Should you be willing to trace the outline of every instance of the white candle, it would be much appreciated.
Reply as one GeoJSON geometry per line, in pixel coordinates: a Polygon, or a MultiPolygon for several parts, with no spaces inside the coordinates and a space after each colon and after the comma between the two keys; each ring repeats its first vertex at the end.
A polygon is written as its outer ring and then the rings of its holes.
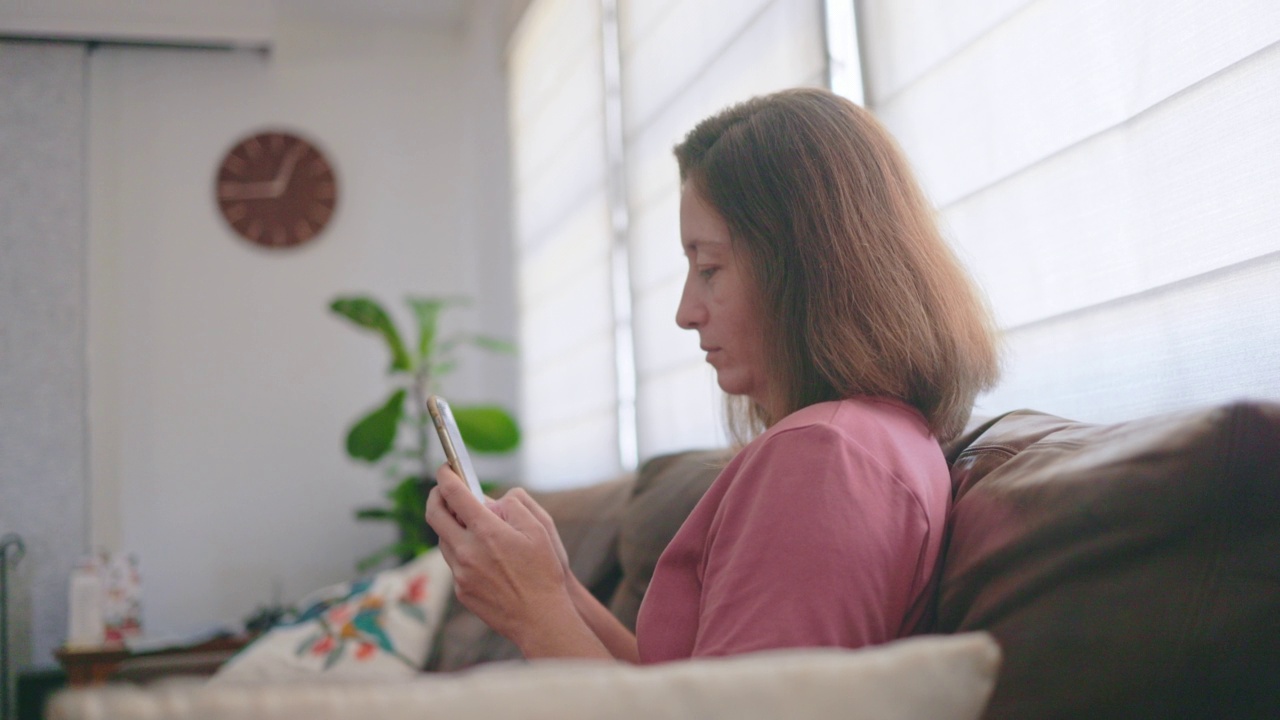
{"type": "Polygon", "coordinates": [[[68,646],[98,646],[103,643],[104,633],[103,600],[103,587],[97,563],[91,558],[86,558],[77,564],[70,577],[68,646]]]}

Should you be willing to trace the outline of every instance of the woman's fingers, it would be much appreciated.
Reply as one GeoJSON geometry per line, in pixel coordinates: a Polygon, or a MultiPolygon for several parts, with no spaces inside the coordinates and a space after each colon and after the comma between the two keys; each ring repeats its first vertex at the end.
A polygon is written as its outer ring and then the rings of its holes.
{"type": "Polygon", "coordinates": [[[506,494],[518,501],[545,524],[551,522],[551,518],[546,512],[532,497],[524,488],[514,488],[506,494]]]}
{"type": "Polygon", "coordinates": [[[427,498],[425,517],[426,521],[435,531],[439,538],[439,546],[447,563],[451,568],[455,567],[456,561],[455,546],[465,532],[465,528],[461,526],[445,504],[438,487],[432,489],[427,498]]]}
{"type": "MultiPolygon", "coordinates": [[[[539,519],[534,514],[529,507],[520,501],[518,497],[513,497],[511,501],[504,503],[505,516],[507,523],[527,536],[537,537],[540,533],[545,533],[546,529],[539,519]]],[[[523,490],[517,489],[512,491],[507,495],[516,495],[523,494],[523,490]]]]}
{"type": "Polygon", "coordinates": [[[492,515],[491,511],[479,500],[474,496],[465,481],[456,474],[446,462],[436,472],[437,487],[445,504],[462,527],[471,527],[474,523],[487,521],[486,515],[492,515]]]}
{"type": "Polygon", "coordinates": [[[509,492],[502,500],[505,518],[510,526],[525,536],[538,553],[548,553],[559,567],[558,576],[567,583],[573,576],[564,547],[546,513],[542,511],[540,517],[538,511],[542,510],[535,502],[531,507],[509,492]]]}
{"type": "MultiPolygon", "coordinates": [[[[492,549],[485,550],[487,534],[477,533],[475,524],[470,529],[458,519],[445,498],[449,493],[449,479],[445,480],[430,491],[427,499],[425,516],[428,523],[436,531],[439,538],[439,547],[446,562],[454,574],[455,593],[461,598],[467,596],[468,580],[478,569],[477,564],[485,564],[485,556],[492,556],[492,549]]],[[[466,498],[475,501],[468,490],[466,498]]]]}
{"type": "Polygon", "coordinates": [[[442,539],[452,535],[458,525],[453,515],[444,503],[443,494],[438,485],[429,492],[426,502],[425,520],[442,539]]]}
{"type": "Polygon", "coordinates": [[[522,488],[517,488],[510,491],[504,498],[510,497],[515,505],[519,505],[533,516],[541,524],[551,541],[553,549],[564,570],[566,577],[571,577],[572,572],[567,553],[550,514],[543,508],[522,488]]]}
{"type": "Polygon", "coordinates": [[[504,497],[508,497],[533,517],[558,544],[559,539],[553,518],[522,488],[515,488],[507,493],[504,497]]]}

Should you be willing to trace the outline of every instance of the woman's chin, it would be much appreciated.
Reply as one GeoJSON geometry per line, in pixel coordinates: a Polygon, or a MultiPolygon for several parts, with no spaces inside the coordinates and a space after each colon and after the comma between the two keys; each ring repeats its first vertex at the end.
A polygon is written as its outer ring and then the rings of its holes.
{"type": "Polygon", "coordinates": [[[717,381],[721,390],[727,394],[732,395],[751,395],[754,388],[752,383],[744,381],[742,377],[735,377],[730,374],[726,374],[722,373],[717,375],[717,381]]]}

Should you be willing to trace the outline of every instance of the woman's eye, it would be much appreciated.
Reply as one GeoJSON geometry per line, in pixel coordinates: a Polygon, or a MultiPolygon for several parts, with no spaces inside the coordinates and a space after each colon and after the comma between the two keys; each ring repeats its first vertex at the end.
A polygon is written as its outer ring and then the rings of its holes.
{"type": "Polygon", "coordinates": [[[699,276],[704,280],[708,280],[717,272],[719,268],[715,267],[706,267],[704,268],[700,268],[698,271],[699,276]]]}

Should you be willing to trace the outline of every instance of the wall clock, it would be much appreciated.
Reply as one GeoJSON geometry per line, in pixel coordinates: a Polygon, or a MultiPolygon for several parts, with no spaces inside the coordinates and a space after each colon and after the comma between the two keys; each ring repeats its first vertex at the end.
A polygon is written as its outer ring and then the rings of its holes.
{"type": "Polygon", "coordinates": [[[218,168],[215,183],[215,197],[223,218],[236,233],[252,243],[271,248],[293,247],[307,242],[320,234],[332,218],[338,199],[337,181],[332,166],[321,152],[307,140],[288,132],[270,131],[252,135],[236,143],[225,155],[218,168]]]}

